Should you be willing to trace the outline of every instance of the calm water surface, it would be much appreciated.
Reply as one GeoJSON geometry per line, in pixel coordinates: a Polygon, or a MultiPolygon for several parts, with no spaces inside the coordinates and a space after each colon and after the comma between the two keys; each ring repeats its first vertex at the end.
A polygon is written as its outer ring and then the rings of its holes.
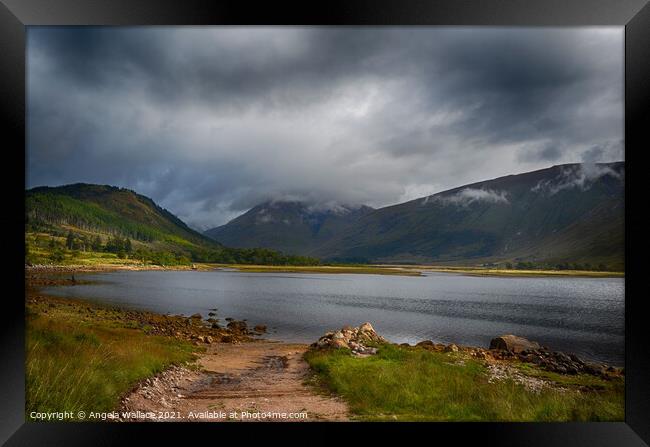
{"type": "Polygon", "coordinates": [[[249,325],[266,324],[270,330],[269,338],[299,342],[313,342],[326,331],[370,321],[379,333],[392,341],[413,343],[427,339],[437,342],[463,344],[487,347],[494,336],[511,333],[535,340],[555,350],[575,353],[586,358],[622,366],[624,358],[624,280],[620,278],[534,278],[476,277],[453,274],[430,273],[423,277],[346,274],[306,274],[250,273],[230,271],[199,272],[191,271],[132,271],[87,275],[98,284],[48,288],[47,292],[57,296],[79,297],[162,313],[191,315],[198,312],[206,317],[211,308],[217,308],[220,321],[227,317],[248,320],[249,325]]]}

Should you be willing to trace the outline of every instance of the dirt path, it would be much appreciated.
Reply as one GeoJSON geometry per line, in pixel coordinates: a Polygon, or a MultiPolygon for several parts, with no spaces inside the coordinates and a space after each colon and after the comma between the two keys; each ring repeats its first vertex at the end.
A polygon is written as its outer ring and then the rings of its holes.
{"type": "Polygon", "coordinates": [[[201,355],[198,364],[203,371],[193,371],[183,368],[173,368],[143,383],[124,400],[120,412],[131,412],[129,420],[230,421],[234,420],[251,421],[327,421],[348,419],[347,405],[341,400],[319,394],[303,383],[310,369],[302,357],[307,345],[263,341],[237,344],[226,344],[222,343],[210,345],[206,353],[201,355]]]}

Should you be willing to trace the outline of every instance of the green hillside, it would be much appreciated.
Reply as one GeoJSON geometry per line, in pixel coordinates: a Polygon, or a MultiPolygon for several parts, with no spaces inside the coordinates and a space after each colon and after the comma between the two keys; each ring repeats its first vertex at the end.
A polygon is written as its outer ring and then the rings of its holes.
{"type": "Polygon", "coordinates": [[[205,234],[234,247],[262,246],[336,262],[389,263],[499,264],[526,267],[598,269],[624,270],[624,162],[595,165],[570,164],[474,183],[397,205],[376,209],[361,206],[356,212],[315,214],[307,204],[290,202],[266,203],[258,206],[223,226],[210,230],[205,234]]]}
{"type": "Polygon", "coordinates": [[[26,192],[26,205],[28,228],[36,230],[68,225],[86,230],[120,235],[144,242],[166,242],[188,247],[205,244],[211,241],[213,245],[219,245],[186,226],[183,222],[171,213],[155,204],[152,200],[127,189],[103,185],[76,184],[57,187],[38,187],[26,192]]]}
{"type": "Polygon", "coordinates": [[[329,258],[371,260],[375,262],[458,263],[502,262],[546,264],[552,267],[578,263],[587,268],[601,267],[622,270],[624,265],[624,163],[611,163],[588,168],[578,165],[564,165],[533,172],[476,183],[405,203],[377,210],[361,218],[354,226],[309,254],[329,258]]]}
{"type": "Polygon", "coordinates": [[[175,216],[146,197],[127,189],[104,185],[75,184],[56,187],[39,187],[26,191],[26,246],[29,263],[56,263],[80,261],[91,258],[110,259],[114,257],[141,262],[169,265],[193,262],[212,262],[274,264],[313,263],[317,261],[293,256],[286,256],[272,250],[260,249],[241,250],[228,248],[192,229],[175,216]]]}

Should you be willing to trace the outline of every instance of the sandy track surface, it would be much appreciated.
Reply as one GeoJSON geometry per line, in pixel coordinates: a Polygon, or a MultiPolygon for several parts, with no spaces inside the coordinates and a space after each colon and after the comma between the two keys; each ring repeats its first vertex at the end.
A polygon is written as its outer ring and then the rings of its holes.
{"type": "Polygon", "coordinates": [[[348,419],[348,407],[342,400],[320,394],[304,383],[310,369],[302,358],[306,345],[262,341],[237,344],[214,344],[209,346],[207,352],[200,356],[198,363],[202,372],[175,367],[143,383],[124,399],[120,412],[132,412],[128,420],[176,421],[210,421],[214,422],[233,421],[332,421],[348,419]]]}

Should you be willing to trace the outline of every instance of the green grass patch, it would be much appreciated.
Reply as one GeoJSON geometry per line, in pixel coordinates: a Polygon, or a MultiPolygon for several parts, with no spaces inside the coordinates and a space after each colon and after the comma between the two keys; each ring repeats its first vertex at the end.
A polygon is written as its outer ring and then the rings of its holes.
{"type": "Polygon", "coordinates": [[[597,376],[586,374],[568,375],[544,370],[539,368],[533,364],[527,363],[515,363],[513,366],[526,375],[552,381],[562,386],[595,389],[602,390],[619,391],[623,394],[624,386],[624,381],[623,377],[606,380],[597,376]]]}
{"type": "Polygon", "coordinates": [[[405,348],[386,344],[373,356],[365,358],[351,357],[348,350],[330,351],[310,351],[304,355],[315,374],[312,379],[313,384],[343,397],[348,403],[351,411],[357,418],[365,420],[454,421],[620,421],[624,419],[624,388],[622,383],[599,390],[586,391],[570,386],[563,389],[547,388],[537,394],[512,381],[489,383],[486,369],[483,364],[460,353],[437,353],[415,348],[405,348]]]}
{"type": "Polygon", "coordinates": [[[168,337],[146,335],[143,331],[122,327],[113,320],[104,321],[101,317],[103,311],[96,312],[90,317],[78,317],[81,307],[68,312],[56,312],[40,313],[28,308],[26,334],[26,419],[30,420],[29,415],[31,411],[46,412],[71,411],[113,411],[119,404],[120,397],[126,393],[139,381],[162,371],[172,364],[179,364],[192,360],[195,347],[188,343],[168,337]]]}

